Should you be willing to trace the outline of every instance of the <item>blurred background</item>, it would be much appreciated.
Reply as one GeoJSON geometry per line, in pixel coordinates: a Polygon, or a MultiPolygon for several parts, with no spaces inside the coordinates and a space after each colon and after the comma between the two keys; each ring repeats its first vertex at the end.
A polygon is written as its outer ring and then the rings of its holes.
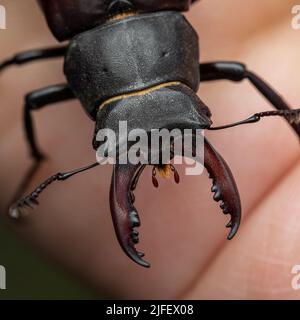
{"type": "Polygon", "coordinates": [[[56,265],[42,258],[33,248],[26,245],[22,240],[17,238],[14,232],[9,229],[8,225],[4,224],[2,219],[0,226],[0,264],[6,268],[6,290],[0,290],[0,300],[7,299],[94,299],[97,297],[96,293],[79,281],[73,276],[64,271],[56,265]]]}
{"type": "MultiPolygon", "coordinates": [[[[14,141],[18,142],[18,151],[12,151],[11,144],[6,143],[13,127],[21,126],[23,95],[37,88],[65,81],[62,72],[62,61],[58,59],[30,64],[21,68],[13,67],[1,74],[0,81],[0,158],[0,163],[5,163],[5,169],[0,170],[0,201],[2,213],[0,221],[0,264],[7,268],[7,291],[0,290],[0,299],[14,298],[19,299],[84,299],[117,296],[124,296],[126,289],[111,291],[110,285],[103,280],[92,282],[101,262],[90,267],[85,275],[84,263],[80,264],[81,257],[69,256],[67,252],[58,254],[50,250],[49,239],[45,240],[41,235],[47,226],[45,221],[41,226],[33,225],[33,236],[29,235],[31,231],[13,227],[4,217],[4,209],[15,188],[22,173],[21,167],[28,166],[30,162],[22,145],[22,133],[17,134],[14,141]],[[7,169],[12,171],[14,183],[8,183],[7,169]],[[15,156],[10,160],[4,155],[8,152],[15,156]]],[[[282,75],[291,74],[291,79],[300,75],[289,66],[289,61],[293,61],[300,54],[293,51],[299,48],[300,31],[296,32],[290,28],[291,9],[295,2],[291,0],[202,0],[192,8],[187,17],[199,34],[201,41],[201,61],[218,59],[235,60],[245,59],[261,73],[268,75],[275,87],[279,87],[288,95],[289,101],[296,103],[298,98],[299,90],[289,90],[285,79],[282,75]],[[275,30],[272,34],[274,46],[266,52],[263,45],[269,30],[275,30]],[[276,38],[276,31],[282,27],[286,30],[286,36],[276,38]],[[281,69],[276,73],[273,66],[281,58],[281,69]],[[280,45],[290,45],[290,50],[280,51],[280,45]],[[257,50],[253,45],[258,43],[257,50]]],[[[51,34],[35,1],[0,0],[0,4],[5,6],[7,13],[7,30],[0,30],[0,61],[18,52],[34,48],[52,46],[57,43],[51,34]]],[[[86,162],[84,154],[90,152],[90,143],[93,126],[85,116],[80,117],[82,112],[78,103],[70,102],[63,108],[35,115],[35,119],[44,125],[39,127],[40,140],[51,145],[58,144],[57,154],[51,156],[61,158],[70,152],[73,157],[73,144],[71,133],[66,132],[63,125],[57,126],[57,119],[64,117],[71,120],[78,130],[82,130],[82,141],[88,146],[76,157],[86,162]],[[43,126],[47,132],[52,130],[64,135],[70,146],[69,150],[64,150],[60,143],[45,137],[43,126]],[[76,112],[72,113],[75,104],[76,112]]],[[[143,297],[172,297],[173,286],[159,285],[150,288],[143,297]],[[161,296],[155,293],[162,292],[161,296]]],[[[224,99],[225,95],[218,95],[217,90],[204,86],[202,96],[213,104],[217,104],[224,99]]],[[[230,89],[232,93],[227,97],[235,111],[239,106],[231,102],[249,89],[244,85],[242,88],[230,89]]],[[[74,237],[80,238],[81,220],[75,216],[71,216],[76,223],[74,237]]],[[[52,226],[53,235],[63,233],[63,224],[68,223],[63,219],[63,223],[52,226]]],[[[90,218],[83,227],[86,231],[90,226],[97,225],[98,220],[90,218]]],[[[100,255],[102,248],[99,242],[90,250],[100,255]]],[[[53,236],[50,243],[59,247],[61,238],[53,236]]],[[[108,229],[103,241],[113,239],[112,229],[108,229]]],[[[78,187],[69,183],[70,191],[84,189],[80,182],[78,187]]],[[[76,167],[75,161],[71,160],[65,168],[76,167]]],[[[103,179],[109,180],[110,173],[103,172],[103,179]]],[[[54,162],[51,173],[59,170],[54,162]]],[[[240,160],[228,157],[234,165],[240,160]]],[[[66,194],[66,200],[73,201],[72,195],[66,194]]],[[[109,272],[109,267],[103,267],[102,274],[109,272]]],[[[109,254],[108,249],[104,249],[103,257],[109,254]]],[[[58,195],[62,195],[64,191],[58,187],[58,195]]],[[[129,289],[128,297],[136,297],[129,289]]],[[[148,242],[150,246],[152,239],[148,236],[148,242]]],[[[69,238],[65,241],[72,243],[73,239],[69,238]]],[[[88,249],[80,252],[87,255],[88,249]]],[[[163,284],[159,276],[157,282],[163,284]]],[[[57,219],[59,213],[54,210],[57,219]]],[[[119,250],[117,244],[113,250],[119,250]]],[[[216,118],[222,122],[221,116],[216,118]]],[[[230,85],[224,85],[227,90],[230,85]]],[[[106,210],[109,205],[105,203],[106,210]]],[[[89,159],[93,159],[93,153],[89,159]]]]}

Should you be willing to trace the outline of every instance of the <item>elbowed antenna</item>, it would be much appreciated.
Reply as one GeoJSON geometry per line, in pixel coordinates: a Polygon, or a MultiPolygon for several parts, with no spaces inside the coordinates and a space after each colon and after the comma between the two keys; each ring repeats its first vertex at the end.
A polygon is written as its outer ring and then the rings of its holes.
{"type": "Polygon", "coordinates": [[[255,123],[259,121],[264,117],[279,116],[284,118],[291,124],[299,124],[300,122],[300,109],[293,109],[291,110],[284,110],[272,111],[268,111],[257,113],[256,113],[250,117],[244,120],[230,124],[216,127],[211,127],[207,129],[209,130],[220,130],[229,128],[245,124],[255,123]]]}
{"type": "Polygon", "coordinates": [[[57,181],[64,181],[77,174],[91,169],[101,164],[97,162],[88,166],[64,173],[58,173],[52,176],[47,179],[41,184],[29,195],[21,199],[15,203],[10,206],[9,211],[9,216],[14,219],[18,219],[21,215],[22,214],[22,210],[26,208],[30,208],[33,209],[34,205],[38,205],[39,204],[38,200],[37,200],[41,193],[54,182],[57,181]]]}

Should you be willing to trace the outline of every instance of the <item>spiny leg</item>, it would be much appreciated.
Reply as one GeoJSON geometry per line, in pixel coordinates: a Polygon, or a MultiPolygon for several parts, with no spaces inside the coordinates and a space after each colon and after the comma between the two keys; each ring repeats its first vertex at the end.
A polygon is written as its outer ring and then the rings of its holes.
{"type": "MultiPolygon", "coordinates": [[[[30,105],[34,103],[34,99],[31,99],[30,94],[26,98],[26,104],[24,112],[24,118],[26,133],[31,150],[31,153],[34,159],[36,160],[29,169],[25,175],[16,192],[12,200],[13,202],[20,197],[25,189],[28,183],[32,178],[38,169],[43,156],[36,146],[32,127],[32,122],[30,116],[30,109],[35,109],[30,105]]],[[[26,64],[30,62],[47,59],[54,58],[63,57],[65,54],[68,46],[62,46],[60,47],[44,48],[25,51],[17,54],[11,58],[8,59],[0,63],[0,73],[10,66],[17,65],[21,65],[26,64]]],[[[33,96],[39,93],[42,97],[43,90],[32,93],[33,96]]],[[[46,105],[48,103],[45,96],[46,105]]],[[[51,103],[51,99],[49,97],[49,103],[51,103]]],[[[38,106],[42,108],[42,105],[38,106]]]]}
{"type": "Polygon", "coordinates": [[[19,218],[22,213],[22,210],[29,207],[29,208],[33,208],[34,205],[39,205],[38,198],[42,192],[54,182],[57,181],[64,181],[77,174],[86,171],[95,167],[99,165],[98,161],[94,164],[78,169],[68,172],[62,173],[58,173],[52,176],[47,179],[41,184],[32,192],[27,196],[21,199],[15,203],[10,206],[9,213],[10,217],[15,219],[19,218]]]}
{"type": "Polygon", "coordinates": [[[42,108],[48,105],[57,103],[72,99],[76,98],[75,97],[69,86],[65,84],[55,85],[40,89],[28,94],[25,98],[24,115],[24,122],[25,130],[27,141],[29,145],[31,155],[36,161],[43,160],[44,156],[37,146],[36,140],[31,113],[33,110],[37,110],[42,108]]]}
{"type": "Polygon", "coordinates": [[[11,58],[8,59],[0,63],[0,72],[4,70],[6,68],[13,65],[21,65],[34,61],[53,58],[62,57],[66,54],[67,46],[63,46],[61,47],[45,48],[26,51],[17,54],[11,58]]]}
{"type": "Polygon", "coordinates": [[[24,112],[24,126],[26,137],[30,152],[30,154],[35,161],[29,169],[25,175],[16,192],[12,200],[13,203],[22,196],[28,184],[38,169],[41,162],[45,157],[39,149],[37,145],[36,140],[31,113],[32,110],[40,109],[50,104],[61,102],[71,99],[75,98],[74,95],[70,89],[69,86],[64,84],[65,85],[58,85],[52,86],[35,91],[27,95],[25,99],[24,112]]]}
{"type": "MultiPolygon", "coordinates": [[[[200,65],[201,81],[225,80],[229,80],[239,82],[247,78],[265,98],[278,110],[292,110],[289,106],[277,92],[272,88],[263,80],[258,76],[254,73],[248,70],[245,65],[237,62],[216,61],[218,62],[204,63],[200,65]]],[[[289,122],[292,127],[298,136],[300,137],[300,126],[299,122],[289,122]]],[[[285,119],[289,120],[288,118],[285,119]]]]}

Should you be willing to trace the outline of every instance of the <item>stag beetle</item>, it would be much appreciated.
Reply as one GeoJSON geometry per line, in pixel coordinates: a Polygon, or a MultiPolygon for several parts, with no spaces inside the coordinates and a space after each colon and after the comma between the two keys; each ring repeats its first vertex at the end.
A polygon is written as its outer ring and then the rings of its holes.
{"type": "MultiPolygon", "coordinates": [[[[64,57],[64,71],[68,84],[56,85],[34,91],[26,96],[24,110],[24,123],[27,140],[35,165],[18,191],[16,199],[23,193],[31,176],[37,169],[38,165],[45,157],[38,147],[35,138],[31,113],[47,105],[75,98],[79,99],[88,116],[96,123],[95,135],[98,130],[105,127],[114,128],[120,120],[130,120],[131,128],[143,127],[147,132],[159,125],[159,129],[177,127],[193,129],[220,130],[238,125],[257,122],[263,117],[274,116],[284,117],[299,137],[300,133],[299,117],[300,109],[291,110],[286,102],[264,81],[240,63],[222,61],[199,64],[199,46],[197,34],[181,12],[187,11],[195,0],[38,0],[53,34],[59,41],[69,40],[69,45],[56,48],[49,48],[24,52],[0,64],[0,71],[11,65],[18,65],[41,59],[64,57]],[[222,79],[239,82],[247,78],[256,88],[277,110],[258,113],[243,121],[218,127],[212,127],[211,114],[208,108],[196,95],[200,82],[218,80],[222,79]],[[151,120],[147,116],[149,109],[152,115],[151,120]]],[[[145,255],[134,248],[139,241],[136,227],[140,226],[140,221],[137,211],[133,205],[134,199],[133,192],[145,165],[141,164],[125,164],[115,163],[113,169],[110,196],[111,213],[118,240],[125,253],[134,261],[144,267],[150,267],[149,263],[141,258],[145,255]]],[[[227,238],[231,240],[238,230],[241,218],[241,207],[239,193],[233,176],[227,164],[207,140],[204,139],[204,166],[208,171],[213,184],[212,191],[224,214],[230,214],[231,219],[227,226],[231,230],[227,238]]],[[[53,175],[27,196],[10,206],[9,213],[12,218],[19,218],[24,208],[38,205],[38,198],[42,191],[55,181],[63,181],[78,173],[96,167],[100,163],[96,163],[74,171],[53,175]]],[[[173,172],[176,183],[180,177],[172,164],[153,166],[153,184],[157,187],[156,168],[160,173],[173,172]]],[[[94,135],[93,146],[96,150],[99,144],[94,135]]]]}

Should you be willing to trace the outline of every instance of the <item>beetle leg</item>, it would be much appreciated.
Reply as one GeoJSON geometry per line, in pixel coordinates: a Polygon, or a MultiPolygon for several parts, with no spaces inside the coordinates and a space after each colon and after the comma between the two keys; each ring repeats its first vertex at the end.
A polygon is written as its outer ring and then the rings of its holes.
{"type": "Polygon", "coordinates": [[[32,111],[40,109],[50,104],[53,104],[69,100],[75,98],[75,97],[69,86],[66,84],[62,84],[60,85],[55,85],[40,89],[32,92],[26,95],[25,99],[24,114],[24,122],[26,137],[28,144],[30,148],[31,155],[35,160],[39,160],[44,158],[42,153],[37,146],[32,117],[32,111]]]}
{"type": "Polygon", "coordinates": [[[4,70],[6,68],[13,65],[22,65],[30,62],[44,59],[62,57],[66,54],[67,46],[63,46],[61,47],[46,48],[40,49],[35,49],[27,51],[22,52],[15,55],[15,56],[0,63],[0,72],[4,70]]]}
{"type": "Polygon", "coordinates": [[[36,138],[32,116],[32,111],[40,109],[50,104],[62,102],[67,100],[74,99],[75,97],[68,85],[64,84],[62,85],[56,85],[37,90],[26,95],[24,109],[24,125],[27,143],[30,150],[30,153],[35,162],[30,168],[27,172],[15,194],[11,202],[14,202],[20,198],[25,190],[28,184],[38,169],[41,162],[45,157],[39,149],[36,142],[36,138]]]}
{"type": "Polygon", "coordinates": [[[228,236],[229,240],[233,238],[237,231],[239,227],[241,218],[241,206],[239,194],[234,178],[226,162],[217,152],[205,138],[204,149],[204,165],[208,172],[210,177],[213,181],[212,192],[214,192],[214,197],[213,197],[216,202],[221,201],[220,206],[224,214],[230,214],[231,218],[230,222],[225,226],[232,229],[231,230],[228,236]]]}
{"type": "MultiPolygon", "coordinates": [[[[239,82],[247,78],[259,92],[278,110],[283,110],[287,111],[292,110],[287,103],[275,90],[256,74],[248,70],[244,64],[236,62],[224,61],[216,61],[218,62],[204,63],[200,65],[201,79],[202,82],[206,81],[221,80],[229,80],[239,82]]],[[[288,121],[291,120],[287,117],[285,117],[294,130],[299,137],[300,135],[300,125],[298,122],[288,121]]]]}
{"type": "Polygon", "coordinates": [[[133,200],[132,193],[137,183],[137,181],[145,166],[141,164],[134,165],[130,164],[115,164],[113,171],[110,193],[110,204],[113,221],[118,240],[125,253],[134,261],[140,265],[146,267],[150,267],[150,264],[142,259],[143,253],[139,253],[135,248],[135,244],[139,243],[138,232],[133,228],[141,226],[137,211],[133,205],[133,200]]]}

